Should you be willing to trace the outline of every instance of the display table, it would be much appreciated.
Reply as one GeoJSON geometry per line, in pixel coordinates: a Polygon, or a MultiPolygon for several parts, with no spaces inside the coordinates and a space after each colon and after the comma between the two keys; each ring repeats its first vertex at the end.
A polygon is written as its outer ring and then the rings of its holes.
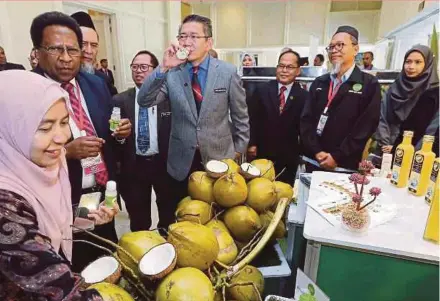
{"type": "MultiPolygon", "coordinates": [[[[397,209],[397,214],[391,221],[373,228],[362,234],[353,233],[343,229],[340,225],[333,226],[312,208],[307,207],[304,229],[304,237],[308,240],[305,267],[305,272],[332,300],[343,301],[397,301],[408,300],[439,301],[439,245],[422,239],[429,208],[422,197],[415,197],[409,194],[405,188],[399,189],[391,185],[387,179],[373,178],[372,184],[381,188],[383,192],[393,197],[393,201],[398,204],[397,209]]],[[[321,197],[319,184],[324,181],[332,181],[333,173],[315,172],[312,176],[312,180],[309,195],[309,200],[321,197]]]]}

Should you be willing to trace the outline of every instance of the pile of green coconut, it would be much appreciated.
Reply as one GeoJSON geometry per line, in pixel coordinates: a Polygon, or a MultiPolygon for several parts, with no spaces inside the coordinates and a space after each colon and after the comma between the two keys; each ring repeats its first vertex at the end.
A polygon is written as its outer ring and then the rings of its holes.
{"type": "MultiPolygon", "coordinates": [[[[261,300],[264,287],[264,278],[260,271],[250,263],[270,240],[284,237],[286,229],[283,220],[285,210],[293,195],[293,188],[286,183],[275,181],[275,172],[272,161],[261,159],[239,165],[231,159],[209,161],[205,166],[205,172],[197,171],[190,175],[188,187],[189,196],[185,198],[178,204],[176,212],[176,223],[169,226],[166,237],[161,236],[158,231],[142,231],[126,233],[115,247],[117,252],[101,258],[88,265],[81,274],[84,280],[83,287],[97,289],[106,301],[154,300],[159,301],[208,301],[227,300],[246,301],[261,300]]],[[[104,243],[112,243],[101,239],[104,243]]]]}

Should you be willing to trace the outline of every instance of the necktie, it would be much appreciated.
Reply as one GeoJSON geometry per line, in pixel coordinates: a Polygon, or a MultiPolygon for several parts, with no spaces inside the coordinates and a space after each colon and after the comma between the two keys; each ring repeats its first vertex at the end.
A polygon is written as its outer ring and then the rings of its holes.
{"type": "Polygon", "coordinates": [[[283,86],[281,86],[280,91],[279,97],[280,101],[280,107],[279,105],[280,115],[281,115],[285,106],[286,102],[285,94],[284,93],[287,89],[287,87],[283,86]]]}
{"type": "Polygon", "coordinates": [[[148,111],[148,107],[143,107],[139,106],[138,119],[138,124],[137,143],[139,151],[143,154],[145,154],[148,150],[150,146],[149,120],[148,111]]]}
{"type": "Polygon", "coordinates": [[[198,73],[199,67],[197,66],[198,67],[193,67],[192,89],[193,90],[194,98],[196,102],[197,111],[199,112],[200,110],[201,104],[203,100],[203,97],[201,87],[198,78],[198,73]]]}
{"type": "MultiPolygon", "coordinates": [[[[95,132],[91,123],[83,107],[74,90],[74,86],[70,83],[65,83],[67,84],[62,84],[62,88],[68,92],[71,105],[73,113],[73,118],[75,122],[81,131],[84,130],[88,136],[96,136],[95,132]]],[[[108,180],[108,172],[104,162],[105,169],[95,174],[96,183],[100,185],[105,186],[108,180]]]]}

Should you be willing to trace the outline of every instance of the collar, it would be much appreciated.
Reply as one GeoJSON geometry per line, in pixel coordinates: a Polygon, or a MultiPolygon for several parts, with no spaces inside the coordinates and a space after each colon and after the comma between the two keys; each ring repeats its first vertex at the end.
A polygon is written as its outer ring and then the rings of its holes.
{"type": "MultiPolygon", "coordinates": [[[[355,68],[356,64],[354,62],[353,65],[344,73],[342,77],[341,76],[342,83],[346,82],[350,77],[352,74],[355,68]]],[[[337,77],[336,73],[330,73],[330,77],[332,81],[335,81],[337,77]]]]}
{"type": "MultiPolygon", "coordinates": [[[[199,66],[199,69],[202,69],[206,71],[208,70],[210,59],[210,55],[207,55],[207,56],[202,62],[199,66]]],[[[190,62],[188,62],[187,65],[188,70],[192,71],[193,67],[192,63],[190,62]]]]}
{"type": "MultiPolygon", "coordinates": [[[[44,72],[44,76],[49,79],[56,83],[58,83],[61,87],[62,83],[59,82],[50,77],[47,73],[44,72]]],[[[76,89],[76,83],[77,83],[75,78],[71,78],[73,79],[68,82],[71,83],[76,89]]]]}
{"type": "Polygon", "coordinates": [[[140,89],[136,86],[135,85],[135,90],[136,96],[138,94],[140,89]]]}
{"type": "Polygon", "coordinates": [[[281,87],[284,86],[288,89],[285,90],[290,93],[290,91],[294,83],[294,82],[291,83],[287,85],[284,85],[278,82],[278,92],[279,92],[281,87]]]}

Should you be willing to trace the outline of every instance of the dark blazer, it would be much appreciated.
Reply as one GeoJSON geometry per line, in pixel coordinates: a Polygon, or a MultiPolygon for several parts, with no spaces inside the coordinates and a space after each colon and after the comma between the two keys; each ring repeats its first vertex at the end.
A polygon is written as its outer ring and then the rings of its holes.
{"type": "Polygon", "coordinates": [[[16,64],[7,62],[4,66],[4,69],[3,67],[2,69],[3,66],[0,66],[0,71],[5,70],[11,70],[15,69],[20,70],[25,70],[25,67],[24,66],[20,64],[16,64]]]}
{"type": "Polygon", "coordinates": [[[381,95],[380,85],[375,77],[362,71],[356,66],[348,80],[342,84],[328,109],[328,118],[321,137],[316,134],[317,125],[321,115],[328,101],[328,93],[331,81],[329,73],[316,78],[309,89],[309,98],[306,103],[301,120],[301,140],[303,144],[305,155],[314,160],[315,155],[322,151],[330,153],[340,168],[357,169],[366,143],[376,130],[379,122],[381,95]]]}
{"type": "Polygon", "coordinates": [[[114,85],[114,79],[113,72],[109,69],[107,69],[108,74],[106,74],[102,68],[98,70],[100,71],[104,74],[109,77],[111,84],[114,85]]]}
{"type": "MultiPolygon", "coordinates": [[[[79,72],[76,77],[82,93],[84,97],[91,120],[98,136],[106,141],[103,147],[103,158],[108,170],[110,181],[115,179],[116,164],[114,150],[116,142],[112,136],[109,127],[109,122],[113,106],[113,102],[108,90],[104,82],[96,76],[87,73],[79,72]]],[[[79,160],[68,159],[67,161],[69,173],[69,177],[72,188],[72,204],[74,205],[78,204],[81,197],[82,185],[82,167],[79,160]]],[[[33,71],[43,76],[44,76],[44,72],[39,66],[33,71]]]]}
{"type": "Polygon", "coordinates": [[[258,87],[249,105],[250,111],[250,119],[251,129],[250,146],[257,146],[257,156],[263,158],[267,158],[278,161],[283,164],[297,166],[300,154],[299,131],[301,114],[306,100],[308,96],[308,92],[300,87],[299,83],[294,83],[289,94],[283,113],[279,115],[279,107],[280,103],[277,81],[272,81],[258,86],[258,87]]]}
{"type": "MultiPolygon", "coordinates": [[[[120,148],[119,158],[121,163],[121,171],[123,178],[130,177],[130,175],[135,175],[134,171],[136,167],[136,143],[135,132],[136,134],[135,111],[136,93],[135,88],[131,88],[113,97],[113,100],[116,106],[121,108],[121,118],[128,118],[133,126],[132,133],[126,140],[124,145],[123,143],[120,148]]],[[[164,170],[166,167],[171,127],[171,115],[169,101],[165,101],[157,105],[157,121],[158,135],[159,155],[164,165],[164,170]]]]}
{"type": "Polygon", "coordinates": [[[117,94],[119,93],[114,85],[114,80],[101,71],[102,70],[95,69],[95,75],[103,79],[107,86],[111,95],[113,96],[117,94]]]}

